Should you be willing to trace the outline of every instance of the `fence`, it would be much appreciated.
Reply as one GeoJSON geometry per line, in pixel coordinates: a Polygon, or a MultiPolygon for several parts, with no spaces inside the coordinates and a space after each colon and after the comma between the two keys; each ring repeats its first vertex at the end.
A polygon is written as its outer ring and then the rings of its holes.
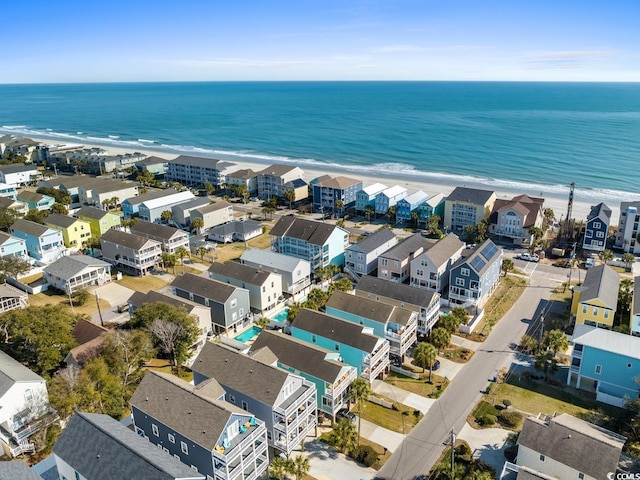
{"type": "Polygon", "coordinates": [[[459,330],[461,333],[468,334],[472,333],[475,329],[484,315],[484,310],[480,310],[471,320],[467,325],[460,325],[459,330]]]}
{"type": "Polygon", "coordinates": [[[393,408],[393,403],[385,400],[373,395],[369,395],[368,400],[373,403],[377,404],[386,408],[391,409],[393,408]]]}

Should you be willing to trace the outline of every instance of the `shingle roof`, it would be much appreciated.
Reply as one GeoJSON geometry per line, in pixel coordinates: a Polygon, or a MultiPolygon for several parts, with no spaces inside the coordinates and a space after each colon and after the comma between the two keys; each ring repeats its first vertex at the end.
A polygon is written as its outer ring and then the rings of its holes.
{"type": "Polygon", "coordinates": [[[171,284],[171,286],[182,290],[188,292],[222,303],[226,302],[233,293],[239,288],[219,281],[187,273],[186,274],[176,277],[171,284]]]}
{"type": "Polygon", "coordinates": [[[10,208],[15,205],[18,206],[22,206],[24,209],[24,205],[21,203],[17,203],[16,200],[11,199],[7,197],[0,197],[0,208],[2,209],[6,209],[10,208]]]}
{"type": "Polygon", "coordinates": [[[414,234],[399,243],[379,256],[380,258],[385,257],[384,258],[397,260],[401,261],[406,259],[420,249],[426,250],[432,247],[435,242],[425,238],[420,234],[414,234]]]}
{"type": "Polygon", "coordinates": [[[272,273],[261,270],[251,266],[232,261],[228,261],[223,264],[221,263],[215,262],[209,267],[208,271],[219,276],[233,278],[251,285],[263,285],[268,279],[272,273]]]}
{"type": "Polygon", "coordinates": [[[0,166],[0,171],[6,174],[22,172],[29,171],[34,170],[32,171],[37,171],[37,166],[33,164],[15,164],[11,165],[6,165],[0,166]]]}
{"type": "Polygon", "coordinates": [[[396,237],[392,230],[387,228],[383,228],[364,238],[355,244],[348,248],[356,247],[356,249],[361,251],[366,254],[372,252],[381,246],[387,243],[396,237]]]}
{"type": "Polygon", "coordinates": [[[622,437],[590,423],[567,414],[561,414],[546,422],[535,417],[527,417],[524,423],[518,439],[519,444],[568,466],[593,478],[607,478],[607,473],[616,471],[621,451],[626,439],[622,437]]]}
{"type": "Polygon", "coordinates": [[[187,312],[191,312],[195,308],[199,307],[202,308],[203,306],[187,299],[168,294],[162,293],[155,291],[150,291],[147,293],[136,291],[128,298],[128,303],[137,308],[141,307],[143,304],[148,303],[164,302],[174,306],[184,308],[187,312]]]}
{"type": "Polygon", "coordinates": [[[168,161],[167,159],[155,156],[150,156],[146,158],[135,163],[137,165],[149,165],[161,163],[167,163],[168,161]]]}
{"type": "Polygon", "coordinates": [[[425,255],[433,264],[439,267],[443,265],[458,251],[465,247],[465,243],[459,240],[459,239],[454,233],[450,233],[446,236],[438,241],[422,255],[425,255]]]}
{"type": "Polygon", "coordinates": [[[263,250],[254,248],[246,251],[240,256],[241,260],[261,265],[281,271],[293,272],[301,263],[310,263],[304,260],[268,250],[263,250]]]}
{"type": "Polygon", "coordinates": [[[208,158],[191,156],[187,155],[180,155],[174,159],[166,161],[169,163],[173,163],[181,165],[193,166],[218,170],[222,171],[223,170],[231,166],[235,165],[235,163],[227,162],[217,159],[208,158]]]}
{"type": "Polygon", "coordinates": [[[96,220],[100,220],[104,217],[110,213],[104,210],[97,208],[88,206],[84,206],[77,211],[74,215],[78,217],[85,217],[90,218],[96,220]]]}
{"type": "Polygon", "coordinates": [[[132,233],[144,236],[149,236],[163,239],[164,240],[169,240],[178,234],[180,234],[179,236],[189,235],[176,228],[165,225],[139,220],[130,227],[132,233]]]}
{"type": "Polygon", "coordinates": [[[0,284],[0,298],[17,298],[28,297],[28,293],[11,286],[12,285],[6,284],[0,284]]]}
{"type": "Polygon", "coordinates": [[[2,231],[0,231],[0,245],[4,244],[8,241],[13,239],[13,241],[19,241],[24,242],[24,240],[2,231]]]}
{"type": "Polygon", "coordinates": [[[134,250],[139,250],[149,243],[161,246],[160,242],[146,238],[142,236],[113,229],[108,229],[101,237],[101,241],[104,241],[116,244],[134,250]]]}
{"type": "Polygon", "coordinates": [[[0,462],[0,480],[42,480],[42,478],[23,461],[14,460],[12,461],[4,461],[0,462]]]}
{"type": "Polygon", "coordinates": [[[275,355],[280,363],[327,382],[332,383],[339,379],[341,371],[346,365],[339,361],[327,358],[327,356],[336,356],[337,353],[305,342],[288,335],[278,332],[263,330],[257,337],[252,345],[253,352],[267,346],[275,355]]]}
{"type": "Polygon", "coordinates": [[[611,219],[612,211],[607,205],[603,203],[599,203],[598,205],[592,206],[589,215],[587,216],[587,220],[590,220],[594,218],[598,218],[602,220],[606,225],[609,225],[611,219]]]}
{"type": "Polygon", "coordinates": [[[536,220],[542,208],[544,202],[544,198],[530,197],[524,194],[515,197],[509,200],[505,199],[496,199],[491,216],[491,223],[498,223],[498,211],[505,209],[511,209],[520,213],[524,218],[523,223],[523,227],[527,228],[535,225],[536,220]]]}
{"type": "Polygon", "coordinates": [[[335,291],[330,298],[326,305],[327,308],[331,308],[345,312],[375,321],[384,325],[388,322],[395,323],[401,325],[407,325],[414,314],[415,313],[409,310],[378,302],[359,296],[354,295],[339,291],[335,291]]]}
{"type": "Polygon", "coordinates": [[[177,192],[150,199],[148,199],[141,203],[141,207],[143,205],[149,209],[153,209],[168,205],[174,203],[190,201],[196,197],[189,190],[181,192],[177,192]]]}
{"type": "Polygon", "coordinates": [[[297,314],[291,328],[296,328],[333,340],[339,343],[347,345],[362,351],[369,352],[373,351],[379,340],[375,335],[362,332],[364,327],[323,313],[307,309],[303,309],[297,314]]]}
{"type": "Polygon", "coordinates": [[[288,165],[274,164],[260,171],[256,172],[256,175],[271,175],[279,177],[282,176],[299,167],[292,165],[288,165]]]}
{"type": "Polygon", "coordinates": [[[46,233],[50,228],[44,225],[39,224],[28,220],[22,219],[17,219],[11,227],[11,231],[18,231],[33,236],[38,237],[46,233]]]}
{"type": "Polygon", "coordinates": [[[333,178],[323,179],[315,184],[322,187],[335,189],[339,190],[343,190],[352,186],[363,183],[360,180],[344,176],[338,176],[333,178]]]}
{"type": "Polygon", "coordinates": [[[214,203],[210,203],[206,205],[196,208],[195,210],[203,214],[212,212],[227,208],[233,206],[229,202],[223,201],[218,201],[214,203]]]}
{"type": "Polygon", "coordinates": [[[243,221],[235,221],[229,222],[225,224],[217,226],[209,230],[210,234],[222,235],[226,235],[234,233],[239,233],[246,234],[258,230],[262,228],[262,224],[260,222],[253,220],[245,220],[243,221]]]}
{"type": "Polygon", "coordinates": [[[197,197],[192,200],[172,206],[172,211],[174,208],[183,210],[192,209],[210,204],[211,200],[207,197],[197,197]]]}
{"type": "Polygon", "coordinates": [[[35,192],[24,190],[16,194],[17,199],[22,200],[29,202],[33,202],[37,203],[46,198],[53,199],[52,197],[35,192]]]}
{"type": "Polygon", "coordinates": [[[452,201],[467,202],[476,205],[485,205],[490,198],[495,195],[496,192],[485,190],[463,187],[457,187],[447,196],[447,201],[452,201]]]}
{"type": "Polygon", "coordinates": [[[483,243],[475,248],[469,256],[464,256],[455,263],[453,267],[457,267],[464,263],[474,270],[477,274],[481,276],[498,260],[502,253],[501,248],[495,245],[492,241],[488,239],[483,243]]]}
{"type": "Polygon", "coordinates": [[[69,256],[64,256],[60,258],[44,268],[44,272],[63,279],[68,280],[74,277],[87,268],[111,268],[110,264],[101,260],[85,255],[71,255],[69,256]]]}
{"type": "Polygon", "coordinates": [[[117,180],[105,180],[104,182],[83,187],[87,190],[95,191],[97,193],[103,193],[114,192],[125,189],[133,188],[137,188],[137,184],[130,182],[125,182],[117,180]]]}
{"type": "Polygon", "coordinates": [[[227,424],[233,413],[241,413],[246,416],[253,416],[248,412],[239,409],[226,401],[217,399],[226,392],[215,379],[210,379],[195,386],[172,375],[149,371],[144,377],[130,400],[131,405],[156,420],[208,450],[212,451],[223,433],[227,424]]]}
{"type": "Polygon", "coordinates": [[[241,169],[231,173],[229,173],[225,176],[228,178],[233,178],[247,180],[255,177],[257,173],[250,169],[241,169]]]}
{"type": "Polygon", "coordinates": [[[0,399],[16,382],[42,382],[44,379],[16,360],[4,352],[0,351],[0,399]]]}
{"type": "Polygon", "coordinates": [[[368,275],[363,275],[356,287],[356,290],[387,298],[410,305],[427,308],[432,304],[435,295],[437,294],[424,289],[414,287],[404,284],[384,280],[368,275]]]}
{"type": "Polygon", "coordinates": [[[54,446],[53,452],[70,465],[85,478],[107,480],[140,479],[168,480],[183,479],[205,479],[203,475],[196,472],[107,415],[78,412],[71,419],[54,446]]]}
{"type": "Polygon", "coordinates": [[[144,202],[176,193],[178,192],[173,189],[167,189],[165,190],[153,190],[143,194],[125,199],[125,201],[131,204],[140,204],[144,202]]]}
{"type": "Polygon", "coordinates": [[[68,228],[72,226],[75,222],[80,221],[76,218],[65,215],[54,213],[46,218],[45,222],[48,224],[54,225],[58,227],[64,228],[68,228]]]}
{"type": "Polygon", "coordinates": [[[300,218],[293,215],[288,215],[280,218],[269,234],[278,237],[286,237],[300,239],[314,245],[322,246],[328,239],[331,235],[338,227],[329,223],[317,222],[300,218]]]}
{"type": "Polygon", "coordinates": [[[582,287],[582,292],[580,296],[579,303],[585,303],[597,299],[603,302],[609,308],[615,311],[617,308],[620,277],[617,272],[607,265],[603,264],[591,268],[587,272],[582,287]]]}
{"type": "Polygon", "coordinates": [[[206,342],[192,366],[192,370],[201,374],[208,378],[214,378],[223,386],[241,392],[254,399],[261,401],[267,405],[274,406],[279,394],[288,378],[289,374],[273,366],[265,364],[250,357],[214,343],[206,342]]]}
{"type": "Polygon", "coordinates": [[[79,345],[81,345],[94,339],[100,336],[109,331],[108,329],[99,325],[86,320],[80,318],[72,330],[72,334],[75,339],[79,345]]]}

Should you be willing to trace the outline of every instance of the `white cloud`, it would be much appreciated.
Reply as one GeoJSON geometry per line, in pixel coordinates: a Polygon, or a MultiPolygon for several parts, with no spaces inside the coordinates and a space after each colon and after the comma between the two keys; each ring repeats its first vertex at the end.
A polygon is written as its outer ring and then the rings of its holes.
{"type": "Polygon", "coordinates": [[[390,45],[378,47],[373,50],[374,52],[379,53],[415,52],[428,52],[451,51],[469,51],[489,48],[488,47],[468,45],[455,45],[432,47],[427,47],[418,45],[404,44],[397,45],[390,45]]]}

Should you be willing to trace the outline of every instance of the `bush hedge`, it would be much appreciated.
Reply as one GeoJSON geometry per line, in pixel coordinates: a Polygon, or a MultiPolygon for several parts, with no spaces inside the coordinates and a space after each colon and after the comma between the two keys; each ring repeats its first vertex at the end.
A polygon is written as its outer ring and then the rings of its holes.
{"type": "Polygon", "coordinates": [[[368,445],[360,445],[354,449],[350,456],[351,456],[357,461],[363,464],[368,467],[373,466],[378,459],[378,454],[376,450],[372,447],[368,445]]]}
{"type": "Polygon", "coordinates": [[[511,427],[516,427],[520,425],[523,419],[523,415],[519,412],[515,411],[504,411],[498,417],[501,423],[506,426],[511,427]]]}
{"type": "Polygon", "coordinates": [[[494,425],[497,421],[497,417],[494,415],[488,414],[483,415],[479,420],[478,418],[480,424],[486,426],[490,426],[494,425]]]}

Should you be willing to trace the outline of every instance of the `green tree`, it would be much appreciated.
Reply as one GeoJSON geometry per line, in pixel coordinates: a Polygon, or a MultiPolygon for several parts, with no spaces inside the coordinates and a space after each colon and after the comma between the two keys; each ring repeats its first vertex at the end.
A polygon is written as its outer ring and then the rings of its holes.
{"type": "Polygon", "coordinates": [[[439,352],[444,348],[448,347],[450,343],[451,339],[451,334],[445,329],[441,327],[437,327],[432,330],[429,337],[429,342],[435,346],[439,352]]]}
{"type": "Polygon", "coordinates": [[[0,282],[2,283],[6,282],[7,277],[17,278],[18,275],[28,272],[31,268],[30,264],[25,258],[10,256],[12,257],[6,256],[8,257],[0,257],[0,282]]]}
{"type": "Polygon", "coordinates": [[[442,232],[440,231],[439,227],[441,219],[439,215],[432,215],[428,217],[427,224],[427,229],[430,235],[437,237],[440,237],[442,232]]]}
{"type": "Polygon", "coordinates": [[[265,317],[260,317],[256,322],[255,320],[255,325],[262,329],[266,328],[270,323],[270,319],[265,317]]]}
{"type": "Polygon", "coordinates": [[[635,262],[635,258],[634,254],[628,252],[623,254],[621,258],[622,262],[624,262],[626,266],[626,270],[631,271],[632,266],[635,262]]]}
{"type": "Polygon", "coordinates": [[[2,208],[4,209],[0,209],[0,230],[8,231],[9,229],[17,219],[17,213],[12,209],[8,209],[2,208]]]}
{"type": "Polygon", "coordinates": [[[208,196],[212,195],[212,194],[215,190],[215,186],[209,182],[204,182],[203,186],[208,196]]]}
{"type": "Polygon", "coordinates": [[[196,217],[192,220],[191,224],[194,229],[196,229],[196,231],[199,235],[201,232],[201,230],[204,226],[204,221],[202,217],[196,217]]]}
{"type": "Polygon", "coordinates": [[[111,372],[103,357],[94,357],[87,362],[81,371],[78,384],[79,398],[81,402],[79,406],[80,410],[105,414],[119,420],[122,416],[125,404],[122,385],[118,377],[111,372]]]}
{"type": "Polygon", "coordinates": [[[277,455],[271,462],[269,466],[269,476],[278,478],[279,480],[283,480],[288,472],[290,467],[290,462],[288,459],[284,459],[277,455]]]}
{"type": "Polygon", "coordinates": [[[475,242],[480,243],[484,242],[488,239],[489,227],[489,217],[484,217],[476,226],[475,242]]]}
{"type": "Polygon", "coordinates": [[[51,213],[55,213],[63,215],[68,215],[68,210],[66,206],[61,203],[56,202],[51,206],[50,211],[51,213]]]}
{"type": "Polygon", "coordinates": [[[183,265],[183,259],[185,256],[188,257],[190,256],[190,253],[188,249],[183,246],[179,246],[175,251],[175,253],[176,257],[180,260],[180,264],[183,265]]]}
{"type": "Polygon", "coordinates": [[[625,278],[620,281],[618,296],[619,323],[622,323],[623,312],[629,314],[633,297],[634,281],[628,278],[625,278]]]}
{"type": "Polygon", "coordinates": [[[469,316],[466,309],[465,308],[460,306],[456,306],[451,310],[450,315],[452,315],[458,319],[459,319],[459,324],[466,325],[467,325],[469,320],[469,316]]]}
{"type": "Polygon", "coordinates": [[[519,345],[522,351],[526,353],[530,353],[535,352],[538,348],[538,341],[534,338],[530,336],[525,334],[521,338],[519,345]]]}
{"type": "Polygon", "coordinates": [[[173,218],[173,214],[171,210],[166,210],[162,212],[161,211],[160,220],[166,223],[173,218]]]}
{"type": "Polygon", "coordinates": [[[455,333],[459,330],[460,324],[460,320],[457,316],[450,314],[442,314],[439,319],[438,326],[444,329],[451,334],[455,333]]]}
{"type": "Polygon", "coordinates": [[[545,208],[543,212],[543,229],[546,230],[553,221],[555,218],[555,214],[552,208],[545,208]]]}
{"type": "Polygon", "coordinates": [[[36,209],[30,209],[26,215],[24,217],[25,220],[28,220],[36,223],[43,224],[44,224],[45,220],[48,215],[48,211],[40,211],[36,209]]]}
{"type": "Polygon", "coordinates": [[[295,475],[296,480],[301,480],[309,473],[310,469],[310,463],[309,459],[302,455],[296,455],[292,460],[289,472],[295,475]]]}
{"type": "Polygon", "coordinates": [[[503,273],[504,277],[505,276],[514,269],[514,263],[512,259],[508,258],[504,258],[502,262],[501,269],[503,273]]]}
{"type": "Polygon", "coordinates": [[[79,406],[82,402],[77,387],[79,382],[80,372],[80,368],[74,365],[70,365],[63,369],[58,370],[54,376],[47,382],[47,386],[49,401],[51,405],[57,412],[60,417],[63,421],[69,418],[78,410],[79,406]]]}
{"type": "Polygon", "coordinates": [[[371,216],[374,215],[375,211],[374,207],[370,205],[366,205],[364,209],[364,213],[366,217],[368,222],[370,223],[371,219],[371,216]]]}
{"type": "Polygon", "coordinates": [[[133,393],[136,385],[140,382],[144,374],[143,366],[153,357],[155,352],[153,346],[150,334],[142,330],[118,330],[106,336],[102,348],[102,356],[109,367],[110,371],[120,379],[126,400],[128,400],[133,393]]]}
{"type": "Polygon", "coordinates": [[[3,337],[0,346],[2,350],[40,375],[48,375],[57,369],[71,348],[76,347],[76,342],[71,333],[77,318],[64,306],[43,305],[45,306],[32,306],[22,309],[9,311],[0,317],[0,333],[3,337]]]}
{"type": "Polygon", "coordinates": [[[605,249],[605,250],[601,252],[599,256],[603,263],[607,264],[609,262],[614,259],[614,252],[608,249],[605,249]]]}
{"type": "Polygon", "coordinates": [[[82,306],[86,304],[90,297],[90,294],[84,287],[73,292],[72,296],[74,304],[74,305],[78,306],[82,306]]]}
{"type": "Polygon", "coordinates": [[[293,302],[289,307],[287,313],[287,321],[290,325],[291,324],[293,323],[300,310],[303,308],[303,304],[299,302],[293,302]]]}
{"type": "Polygon", "coordinates": [[[554,330],[549,331],[545,337],[543,344],[545,348],[549,349],[553,352],[553,356],[556,357],[559,351],[563,352],[567,350],[569,346],[569,342],[564,332],[561,330],[554,329],[554,330]]]}
{"type": "Polygon", "coordinates": [[[544,373],[545,379],[549,377],[547,376],[556,372],[558,368],[556,359],[552,351],[544,351],[539,353],[535,356],[534,367],[535,369],[544,373]]]}
{"type": "Polygon", "coordinates": [[[293,208],[292,207],[292,204],[295,200],[296,197],[295,190],[291,189],[286,189],[284,192],[284,196],[285,200],[289,203],[289,209],[293,208]]]}
{"type": "Polygon", "coordinates": [[[464,227],[461,237],[463,239],[468,243],[476,243],[476,229],[475,225],[468,225],[464,227]]]}
{"type": "Polygon", "coordinates": [[[338,290],[344,292],[349,292],[353,290],[353,283],[348,277],[344,277],[336,281],[331,284],[330,289],[332,291],[338,290]]]}
{"type": "Polygon", "coordinates": [[[334,205],[335,210],[338,212],[338,215],[342,216],[343,212],[344,205],[344,201],[340,199],[336,199],[338,200],[335,200],[334,205]]]}
{"type": "Polygon", "coordinates": [[[354,424],[346,419],[341,419],[338,423],[334,425],[333,437],[336,448],[345,453],[351,451],[356,448],[359,442],[359,435],[354,424]]]}
{"type": "Polygon", "coordinates": [[[165,269],[171,267],[173,268],[173,273],[175,276],[175,266],[177,262],[176,256],[177,255],[166,252],[162,252],[161,255],[161,260],[163,264],[165,269]]]}
{"type": "Polygon", "coordinates": [[[429,382],[432,382],[432,369],[434,364],[437,357],[437,351],[434,345],[426,342],[420,342],[414,349],[413,355],[415,363],[422,368],[424,373],[425,368],[428,367],[430,371],[429,374],[429,382]]]}
{"type": "Polygon", "coordinates": [[[393,218],[395,218],[397,210],[395,206],[390,206],[385,214],[386,219],[387,217],[387,221],[390,225],[392,217],[393,218]]]}
{"type": "Polygon", "coordinates": [[[357,435],[358,443],[359,445],[361,426],[361,417],[362,407],[364,400],[368,399],[371,392],[369,383],[363,378],[359,377],[350,384],[349,397],[351,401],[357,402],[358,406],[358,428],[357,435]]]}
{"type": "Polygon", "coordinates": [[[204,256],[208,253],[208,249],[204,246],[199,246],[196,251],[197,255],[201,258],[201,261],[204,261],[204,256]]]}
{"type": "Polygon", "coordinates": [[[148,170],[144,170],[136,174],[136,181],[140,183],[141,186],[147,187],[151,185],[154,181],[155,179],[155,175],[148,170]]]}

